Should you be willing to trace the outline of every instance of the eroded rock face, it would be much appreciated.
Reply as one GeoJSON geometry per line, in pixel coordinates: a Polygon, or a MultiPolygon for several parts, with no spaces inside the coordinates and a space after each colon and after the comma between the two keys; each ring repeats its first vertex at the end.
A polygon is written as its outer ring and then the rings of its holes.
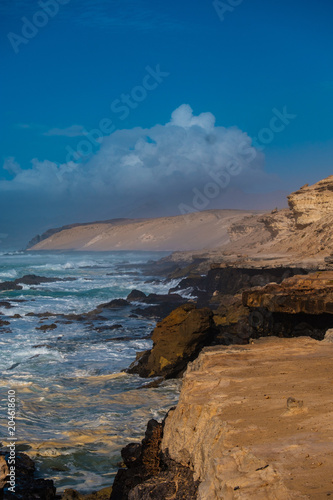
{"type": "Polygon", "coordinates": [[[198,483],[193,480],[193,472],[188,468],[171,460],[166,454],[161,454],[160,451],[164,423],[159,423],[154,420],[150,420],[142,443],[132,443],[123,448],[122,453],[122,457],[127,468],[118,470],[113,486],[110,500],[140,500],[144,499],[157,500],[165,499],[170,497],[174,500],[195,500],[197,491],[198,483]]]}
{"type": "Polygon", "coordinates": [[[194,304],[185,304],[171,312],[165,319],[158,323],[152,334],[152,339],[154,344],[152,350],[145,352],[128,370],[129,373],[137,373],[141,376],[146,377],[162,376],[166,378],[170,378],[180,375],[185,369],[188,362],[193,360],[199,353],[203,346],[210,344],[216,333],[216,328],[213,319],[213,312],[207,308],[197,309],[194,304]]]}
{"type": "Polygon", "coordinates": [[[266,338],[246,346],[212,347],[205,348],[194,362],[190,364],[186,372],[178,405],[166,418],[161,448],[163,453],[168,452],[171,458],[179,463],[190,467],[194,472],[194,480],[200,481],[197,500],[226,499],[262,500],[313,499],[324,498],[333,493],[331,473],[333,456],[333,444],[331,438],[333,430],[333,403],[331,398],[333,365],[333,345],[303,337],[295,339],[266,338]]]}
{"type": "Polygon", "coordinates": [[[333,271],[312,273],[305,276],[297,275],[286,279],[280,284],[272,283],[260,288],[251,289],[243,292],[243,305],[250,308],[264,308],[269,311],[276,313],[281,313],[296,314],[300,313],[311,314],[333,314],[333,271]]]}
{"type": "Polygon", "coordinates": [[[305,226],[317,221],[327,214],[333,214],[333,176],[329,176],[329,177],[320,181],[312,186],[306,185],[297,191],[288,196],[288,203],[290,208],[293,212],[297,226],[305,226]]]}

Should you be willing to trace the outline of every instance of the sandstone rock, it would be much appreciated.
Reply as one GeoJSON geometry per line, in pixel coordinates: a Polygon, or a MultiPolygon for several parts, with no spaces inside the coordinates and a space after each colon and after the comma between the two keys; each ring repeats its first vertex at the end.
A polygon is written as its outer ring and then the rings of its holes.
{"type": "Polygon", "coordinates": [[[280,284],[269,284],[264,287],[250,290],[243,292],[243,305],[252,308],[257,308],[262,307],[272,312],[295,314],[301,313],[312,314],[333,314],[333,271],[325,271],[302,276],[297,275],[286,279],[280,284]]]}
{"type": "Polygon", "coordinates": [[[171,459],[192,469],[194,473],[194,479],[200,482],[197,495],[198,500],[239,499],[274,500],[326,498],[332,491],[331,475],[333,455],[333,444],[331,438],[333,430],[332,380],[333,366],[333,346],[304,337],[296,339],[266,338],[246,346],[206,347],[186,371],[178,405],[166,418],[161,448],[163,453],[168,452],[171,459]],[[288,404],[298,408],[286,411],[288,404]]]}
{"type": "Polygon", "coordinates": [[[142,357],[127,369],[128,373],[137,373],[141,376],[146,377],[162,376],[166,378],[171,378],[177,376],[183,372],[188,362],[194,359],[199,353],[203,346],[210,344],[216,333],[216,329],[213,320],[213,313],[209,308],[197,309],[194,304],[186,304],[172,311],[170,315],[159,323],[157,325],[153,332],[152,337],[154,344],[152,350],[144,353],[142,357]]]}
{"type": "Polygon", "coordinates": [[[308,225],[321,219],[324,215],[331,214],[333,215],[333,176],[329,176],[329,177],[320,181],[314,185],[311,186],[305,185],[300,190],[293,193],[288,197],[288,203],[290,208],[293,212],[297,225],[302,227],[308,225]]]}

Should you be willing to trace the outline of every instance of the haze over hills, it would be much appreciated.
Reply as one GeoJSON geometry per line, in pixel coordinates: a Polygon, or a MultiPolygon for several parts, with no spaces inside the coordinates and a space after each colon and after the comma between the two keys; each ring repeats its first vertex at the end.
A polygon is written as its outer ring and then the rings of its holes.
{"type": "Polygon", "coordinates": [[[333,176],[328,177],[311,186],[306,185],[288,197],[289,208],[265,213],[256,211],[230,210],[210,210],[171,217],[164,217],[153,219],[118,219],[102,222],[73,225],[58,229],[50,230],[41,237],[37,237],[30,242],[28,250],[67,250],[90,251],[133,250],[194,251],[212,251],[213,256],[218,254],[245,256],[265,256],[269,255],[303,257],[327,256],[333,253],[333,237],[331,228],[333,220],[333,176]]]}
{"type": "Polygon", "coordinates": [[[205,248],[213,248],[227,244],[230,240],[228,231],[230,226],[250,216],[256,216],[263,212],[236,210],[207,210],[209,211],[197,212],[183,215],[150,219],[126,219],[81,225],[74,225],[56,232],[39,242],[30,246],[28,250],[70,250],[91,251],[126,250],[166,251],[187,250],[201,250],[205,248]]]}

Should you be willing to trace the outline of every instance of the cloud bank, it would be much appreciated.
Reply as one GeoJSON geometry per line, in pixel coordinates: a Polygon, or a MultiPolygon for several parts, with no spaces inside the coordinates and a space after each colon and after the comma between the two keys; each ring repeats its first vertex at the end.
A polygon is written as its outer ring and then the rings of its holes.
{"type": "MultiPolygon", "coordinates": [[[[13,158],[6,159],[4,166],[12,175],[12,180],[0,181],[1,198],[0,205],[1,213],[7,215],[0,232],[12,234],[16,232],[29,237],[48,228],[74,222],[108,219],[115,217],[149,217],[180,214],[185,205],[189,211],[201,209],[222,208],[256,208],[243,205],[242,191],[255,191],[271,182],[263,168],[264,156],[253,148],[250,137],[236,127],[225,128],[215,125],[215,117],[209,112],[195,116],[189,105],[183,104],[172,113],[170,121],[164,125],[156,125],[148,129],[139,127],[129,130],[119,130],[103,138],[100,149],[91,157],[80,163],[69,162],[61,164],[47,160],[32,159],[30,168],[21,168],[13,158]]],[[[76,132],[78,128],[74,126],[67,129],[76,132]]]]}

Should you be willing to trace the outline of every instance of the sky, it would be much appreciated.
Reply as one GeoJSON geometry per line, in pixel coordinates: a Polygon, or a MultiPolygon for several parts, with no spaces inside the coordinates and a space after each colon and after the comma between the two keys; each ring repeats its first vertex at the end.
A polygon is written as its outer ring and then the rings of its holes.
{"type": "Polygon", "coordinates": [[[268,209],[286,206],[286,195],[307,183],[312,184],[333,173],[332,111],[333,107],[333,3],[329,0],[231,0],[197,1],[99,0],[0,0],[0,15],[2,75],[0,86],[1,111],[0,166],[0,249],[23,248],[30,238],[51,228],[73,223],[124,217],[152,217],[219,208],[268,209]]]}

